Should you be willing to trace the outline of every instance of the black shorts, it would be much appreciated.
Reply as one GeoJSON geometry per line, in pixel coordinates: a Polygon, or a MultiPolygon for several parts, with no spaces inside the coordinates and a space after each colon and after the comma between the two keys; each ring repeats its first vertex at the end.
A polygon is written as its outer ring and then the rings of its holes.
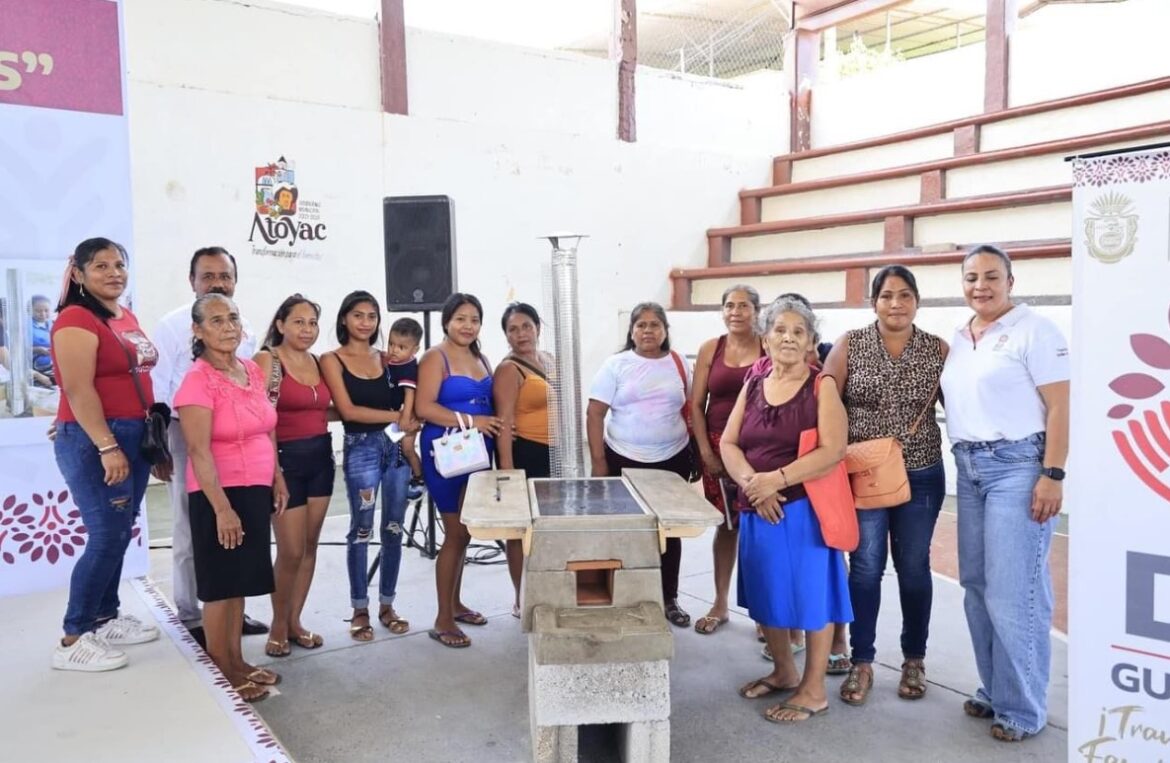
{"type": "Polygon", "coordinates": [[[265,595],[273,592],[275,586],[270,548],[271,532],[272,486],[224,487],[225,493],[232,507],[239,516],[244,533],[243,544],[229,551],[219,543],[216,517],[210,502],[202,491],[192,492],[188,494],[197,595],[200,601],[209,602],[242,597],[265,595]]]}
{"type": "Polygon", "coordinates": [[[550,449],[549,445],[544,444],[518,437],[514,437],[512,445],[513,451],[513,461],[515,468],[525,470],[527,478],[547,478],[551,476],[550,449]]]}
{"type": "Polygon", "coordinates": [[[309,498],[331,496],[334,488],[334,463],[331,435],[323,434],[314,437],[277,443],[278,458],[289,493],[288,508],[296,508],[306,505],[309,498]]]}

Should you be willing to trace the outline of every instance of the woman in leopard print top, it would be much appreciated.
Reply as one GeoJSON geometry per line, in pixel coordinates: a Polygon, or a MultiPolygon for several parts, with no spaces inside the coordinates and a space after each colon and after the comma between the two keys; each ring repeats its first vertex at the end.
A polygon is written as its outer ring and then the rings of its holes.
{"type": "Polygon", "coordinates": [[[901,646],[904,658],[898,696],[910,700],[922,698],[926,690],[924,662],[932,601],[930,549],[933,532],[945,493],[940,431],[933,414],[939,381],[948,348],[943,340],[913,326],[920,296],[912,271],[897,264],[880,269],[872,283],[871,296],[877,320],[868,326],[845,333],[834,346],[826,362],[825,373],[834,377],[848,413],[849,443],[885,437],[897,437],[901,441],[912,494],[909,502],[892,508],[859,511],[860,544],[850,556],[849,588],[855,615],[850,634],[853,667],[841,690],[841,699],[850,704],[863,704],[872,686],[876,623],[880,606],[881,579],[891,550],[897,574],[903,619],[901,646]]]}

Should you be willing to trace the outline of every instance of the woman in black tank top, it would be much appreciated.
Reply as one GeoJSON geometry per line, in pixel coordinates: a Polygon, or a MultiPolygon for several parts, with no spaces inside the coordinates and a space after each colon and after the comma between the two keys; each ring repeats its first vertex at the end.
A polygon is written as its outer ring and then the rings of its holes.
{"type": "Polygon", "coordinates": [[[353,613],[349,635],[360,643],[374,640],[368,608],[368,547],[374,532],[375,506],[378,489],[382,489],[382,519],[380,524],[381,557],[379,571],[379,621],[395,635],[409,631],[409,623],[397,614],[393,606],[402,551],[402,537],[410,470],[398,444],[391,441],[384,431],[389,424],[399,422],[400,413],[392,409],[394,388],[387,372],[385,357],[375,344],[379,341],[380,306],[370,293],[356,290],[344,298],[337,318],[336,331],[340,349],[322,356],[322,371],[344,426],[343,470],[350,507],[350,526],[347,535],[347,565],[353,613]]]}

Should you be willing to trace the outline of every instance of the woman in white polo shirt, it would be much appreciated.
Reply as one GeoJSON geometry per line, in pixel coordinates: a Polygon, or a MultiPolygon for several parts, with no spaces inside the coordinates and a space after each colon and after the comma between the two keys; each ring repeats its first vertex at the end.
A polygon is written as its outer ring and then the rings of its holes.
{"type": "Polygon", "coordinates": [[[1053,322],[1010,300],[1013,281],[1009,256],[997,248],[985,245],[972,249],[962,264],[964,297],[974,313],[955,333],[941,380],[948,430],[958,470],[958,536],[960,581],[965,591],[965,608],[981,686],[963,706],[969,716],[994,719],[990,734],[1001,741],[1016,742],[1038,733],[1046,724],[1053,598],[1048,559],[1055,517],[1061,510],[1063,470],[1068,448],[1069,359],[1067,342],[1053,322]]]}
{"type": "MultiPolygon", "coordinates": [[[[691,384],[691,370],[684,357],[670,349],[669,328],[664,309],[658,303],[644,302],[633,307],[624,350],[607,358],[593,380],[587,411],[587,432],[594,477],[620,475],[622,468],[648,468],[672,471],[686,479],[692,469],[688,432],[682,413],[691,384]]],[[[676,626],[687,627],[691,618],[677,603],[681,550],[681,539],[669,538],[661,560],[661,568],[665,616],[676,626]]]]}

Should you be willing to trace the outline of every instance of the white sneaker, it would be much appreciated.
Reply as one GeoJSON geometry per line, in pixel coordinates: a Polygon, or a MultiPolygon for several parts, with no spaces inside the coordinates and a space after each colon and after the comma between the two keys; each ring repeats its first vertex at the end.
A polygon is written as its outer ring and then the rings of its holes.
{"type": "Polygon", "coordinates": [[[85,633],[69,647],[58,644],[52,656],[52,669],[88,672],[101,672],[122,668],[128,664],[128,658],[125,653],[112,647],[93,633],[85,633]]]}
{"type": "Polygon", "coordinates": [[[110,645],[129,645],[146,643],[158,639],[160,635],[160,631],[156,626],[144,623],[133,615],[124,615],[105,622],[97,629],[96,635],[110,645]]]}

